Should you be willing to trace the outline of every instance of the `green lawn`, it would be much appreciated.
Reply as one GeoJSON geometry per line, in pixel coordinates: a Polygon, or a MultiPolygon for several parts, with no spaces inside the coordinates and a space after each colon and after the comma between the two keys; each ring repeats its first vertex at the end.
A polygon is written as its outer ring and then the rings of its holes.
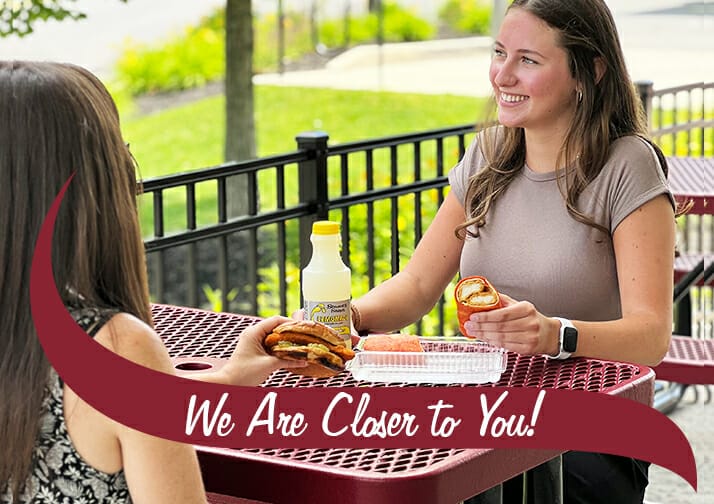
{"type": "MultiPolygon", "coordinates": [[[[294,137],[303,131],[322,130],[329,134],[331,144],[365,139],[394,134],[407,133],[480,121],[483,99],[446,95],[428,95],[269,86],[257,86],[255,90],[258,156],[290,152],[296,149],[294,137]]],[[[149,115],[136,117],[123,117],[123,132],[140,167],[141,177],[146,178],[197,169],[221,163],[223,158],[224,100],[221,95],[149,115]]]]}

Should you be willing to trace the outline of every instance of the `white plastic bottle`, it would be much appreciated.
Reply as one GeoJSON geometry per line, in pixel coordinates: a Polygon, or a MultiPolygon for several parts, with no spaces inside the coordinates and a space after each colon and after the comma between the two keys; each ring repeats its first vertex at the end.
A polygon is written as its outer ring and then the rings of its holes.
{"type": "Polygon", "coordinates": [[[315,221],[313,225],[310,239],[313,247],[311,259],[307,266],[302,270],[302,291],[304,302],[304,318],[311,320],[315,320],[335,329],[344,339],[347,346],[351,349],[350,328],[351,271],[344,263],[340,255],[340,243],[339,224],[331,221],[315,221]]]}

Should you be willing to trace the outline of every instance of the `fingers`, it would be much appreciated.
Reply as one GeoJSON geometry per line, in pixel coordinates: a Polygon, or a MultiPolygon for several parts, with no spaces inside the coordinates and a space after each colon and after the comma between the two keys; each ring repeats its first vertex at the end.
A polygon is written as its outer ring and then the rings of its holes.
{"type": "Polygon", "coordinates": [[[504,307],[507,306],[514,304],[518,302],[512,298],[502,293],[499,293],[499,297],[501,300],[504,307]]]}
{"type": "Polygon", "coordinates": [[[524,354],[536,353],[541,346],[542,328],[545,318],[537,311],[532,303],[522,301],[518,302],[507,297],[505,307],[489,311],[472,314],[468,321],[464,323],[464,328],[470,337],[476,338],[498,347],[524,354]]]}
{"type": "Polygon", "coordinates": [[[277,361],[276,365],[279,366],[277,369],[291,369],[302,368],[307,367],[308,363],[306,360],[295,360],[281,359],[277,357],[273,357],[277,361]]]}
{"type": "Polygon", "coordinates": [[[515,301],[509,298],[507,306],[492,310],[472,313],[469,318],[470,321],[482,323],[491,322],[500,322],[519,319],[538,315],[537,311],[532,303],[525,301],[515,301]]]}
{"type": "Polygon", "coordinates": [[[278,316],[276,315],[260,321],[252,326],[246,330],[253,328],[259,329],[267,334],[271,332],[275,327],[282,323],[292,320],[283,316],[278,316]]]}

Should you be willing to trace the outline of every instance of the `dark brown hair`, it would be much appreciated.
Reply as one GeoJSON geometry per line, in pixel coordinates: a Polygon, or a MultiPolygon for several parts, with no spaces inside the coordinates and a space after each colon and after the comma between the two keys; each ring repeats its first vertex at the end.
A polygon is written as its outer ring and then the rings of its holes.
{"type": "MultiPolygon", "coordinates": [[[[582,99],[578,103],[559,155],[557,168],[572,167],[571,176],[557,178],[569,213],[574,219],[599,229],[609,236],[608,230],[577,209],[578,198],[585,188],[600,172],[609,156],[609,148],[614,140],[623,136],[634,135],[640,136],[652,145],[666,176],[667,172],[666,161],[660,149],[649,140],[646,118],[634,85],[630,80],[614,21],[608,8],[603,0],[514,0],[507,10],[521,9],[532,14],[557,31],[558,44],[566,51],[571,74],[582,93],[582,99]],[[596,58],[603,62],[604,73],[598,81],[596,73],[596,58]]],[[[486,216],[494,201],[520,172],[525,162],[525,136],[522,128],[499,126],[484,130],[479,136],[479,145],[486,163],[485,168],[471,179],[465,198],[467,221],[456,228],[457,236],[471,235],[478,236],[478,230],[486,223],[486,216]],[[468,230],[473,225],[476,231],[468,230]]]]}
{"type": "Polygon", "coordinates": [[[143,248],[136,208],[136,171],[133,159],[122,139],[117,110],[109,93],[97,78],[81,67],[64,63],[0,62],[0,224],[0,415],[0,495],[7,488],[17,497],[28,477],[38,430],[38,422],[50,367],[34,331],[29,302],[29,273],[35,242],[45,215],[64,182],[75,172],[57,219],[53,242],[53,265],[56,284],[65,304],[115,308],[134,315],[152,325],[143,248]]]}

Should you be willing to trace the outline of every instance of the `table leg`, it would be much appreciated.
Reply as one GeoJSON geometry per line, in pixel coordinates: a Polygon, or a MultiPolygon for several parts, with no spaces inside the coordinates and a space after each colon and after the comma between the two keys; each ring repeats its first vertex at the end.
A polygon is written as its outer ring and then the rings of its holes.
{"type": "Polygon", "coordinates": [[[675,329],[673,333],[684,336],[692,336],[691,303],[691,296],[689,292],[682,297],[677,304],[676,308],[675,329]]]}
{"type": "Polygon", "coordinates": [[[462,502],[462,504],[502,504],[509,501],[503,501],[503,486],[499,484],[496,486],[462,502]]]}
{"type": "Polygon", "coordinates": [[[563,488],[562,455],[551,460],[533,468],[525,473],[525,497],[522,501],[526,504],[540,504],[544,503],[553,504],[563,504],[563,488]]]}

